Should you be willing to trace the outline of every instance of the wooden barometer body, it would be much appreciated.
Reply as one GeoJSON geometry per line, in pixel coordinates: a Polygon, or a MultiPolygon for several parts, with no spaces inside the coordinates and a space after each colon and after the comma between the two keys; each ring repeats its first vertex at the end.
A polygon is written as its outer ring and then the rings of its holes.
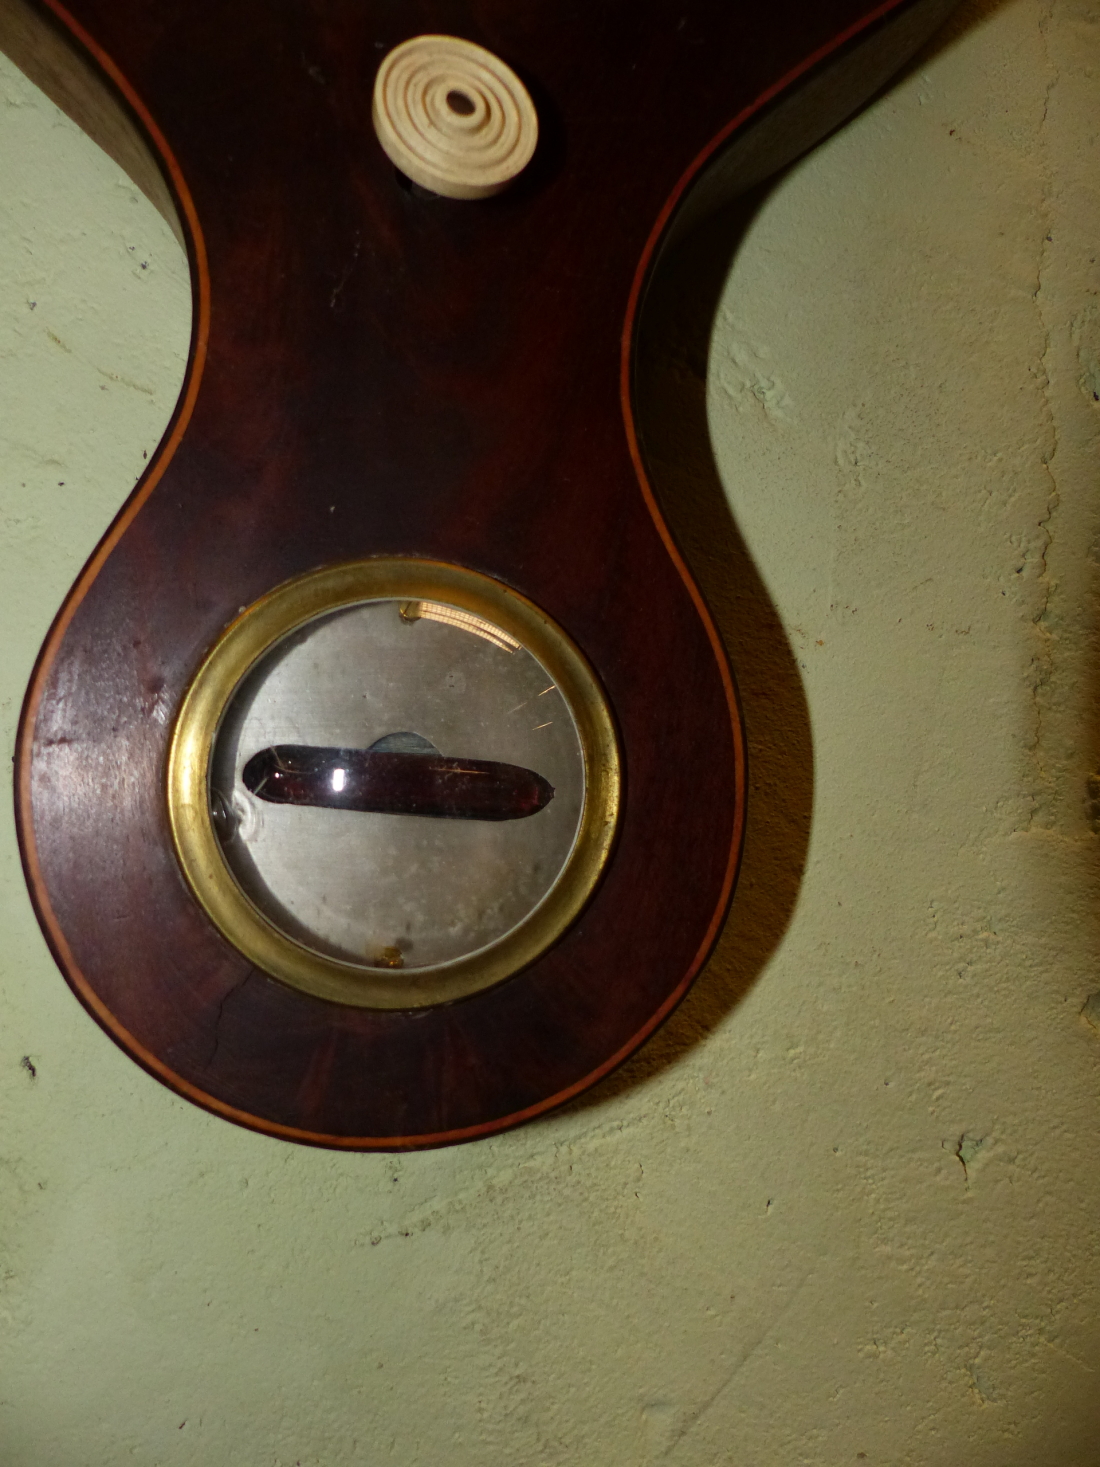
{"type": "Polygon", "coordinates": [[[654,503],[632,410],[631,346],[649,272],[674,231],[797,156],[876,91],[951,8],[945,0],[781,0],[764,7],[724,0],[568,0],[553,6],[493,0],[40,0],[39,17],[94,63],[151,146],[174,200],[193,269],[195,331],[183,394],[160,450],[59,612],[28,691],[16,763],[20,838],[33,901],[60,968],[90,1013],[148,1071],[213,1112],[284,1138],[344,1148],[424,1147],[487,1135],[558,1105],[608,1073],[650,1035],[685,993],[714,943],[733,889],[745,815],[745,758],[736,695],[716,629],[654,503]],[[371,89],[384,58],[415,36],[455,37],[483,48],[518,77],[537,114],[538,145],[516,178],[487,197],[443,198],[398,171],[376,135],[371,89]]]}

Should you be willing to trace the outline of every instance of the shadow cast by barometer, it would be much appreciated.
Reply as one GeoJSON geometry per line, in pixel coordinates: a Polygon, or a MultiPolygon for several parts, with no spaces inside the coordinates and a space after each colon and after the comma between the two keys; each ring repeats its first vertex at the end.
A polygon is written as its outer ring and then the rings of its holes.
{"type": "MultiPolygon", "coordinates": [[[[719,304],[739,252],[759,214],[790,169],[786,169],[714,213],[661,259],[649,289],[636,342],[635,388],[637,416],[651,479],[663,512],[709,605],[731,662],[740,697],[746,733],[748,773],[747,823],[743,857],[728,919],[706,966],[682,1002],[655,1036],[606,1080],[568,1106],[567,1113],[599,1107],[661,1073],[701,1043],[735,1009],[759,979],[793,919],[807,859],[814,803],[814,760],[810,713],[798,663],[779,613],[735,521],[712,449],[707,406],[708,357],[719,304]]],[[[884,89],[888,93],[1001,9],[1005,0],[977,0],[961,7],[884,89]]]]}
{"type": "Polygon", "coordinates": [[[798,666],[778,613],[733,518],[711,448],[707,417],[707,353],[719,299],[740,245],[773,186],[773,182],[740,199],[707,222],[662,262],[648,295],[637,342],[636,401],[645,454],[661,506],[711,610],[730,657],[741,700],[747,741],[749,782],[744,853],[730,914],[707,967],[667,1023],[633,1058],[570,1109],[597,1107],[657,1074],[703,1040],[750,990],[778,946],[794,912],[808,847],[813,803],[813,753],[809,712],[798,666]]]}

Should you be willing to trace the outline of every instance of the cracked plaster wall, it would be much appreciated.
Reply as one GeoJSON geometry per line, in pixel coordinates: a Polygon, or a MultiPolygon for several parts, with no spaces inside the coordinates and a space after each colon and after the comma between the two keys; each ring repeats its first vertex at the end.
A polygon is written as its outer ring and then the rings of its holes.
{"type": "MultiPolygon", "coordinates": [[[[286,1146],[236,1129],[177,1100],[126,1059],[82,1012],[53,968],[23,890],[9,810],[1,816],[0,1455],[12,1467],[108,1467],[137,1464],[686,1464],[1096,1467],[1100,1426],[1100,990],[1094,910],[1100,795],[1095,595],[1100,546],[1097,91],[1100,3],[971,3],[898,86],[768,193],[746,229],[720,294],[707,368],[670,336],[655,353],[672,407],[705,394],[716,470],[774,615],[772,652],[737,618],[739,587],[704,535],[682,530],[716,600],[744,689],[756,784],[746,881],[716,961],[661,1037],[589,1102],[501,1139],[410,1157],[339,1156],[286,1146]],[[801,886],[782,866],[782,726],[768,692],[783,656],[796,664],[809,711],[814,800],[801,886]],[[785,878],[794,893],[773,940],[745,983],[757,912],[785,878]]],[[[162,431],[181,377],[188,327],[187,277],[171,232],[118,170],[0,58],[0,709],[9,756],[22,690],[54,610],[162,431]]],[[[704,433],[659,469],[668,493],[714,474],[704,433]]]]}

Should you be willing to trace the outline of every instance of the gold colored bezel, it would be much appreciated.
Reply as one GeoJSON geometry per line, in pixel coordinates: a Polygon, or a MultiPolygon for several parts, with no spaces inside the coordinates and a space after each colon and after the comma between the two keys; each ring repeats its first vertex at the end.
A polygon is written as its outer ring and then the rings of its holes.
{"type": "Polygon", "coordinates": [[[621,760],[611,715],[591,667],[562,630],[526,598],[489,577],[455,565],[416,559],[381,558],[344,563],[309,573],[282,584],[244,611],[223,633],[194,678],[181,707],[171,741],[167,771],[168,814],[178,860],[196,898],[222,934],[256,966],[291,986],[332,1002],[377,1009],[418,1008],[462,998],[495,985],[531,963],[567,930],[589,899],[610,854],[619,810],[621,760]],[[585,791],[577,838],[554,885],[525,919],[497,941],[458,960],[419,969],[385,970],[341,961],[307,948],[276,927],[244,893],[224,859],[210,813],[209,774],[213,747],[224,715],[241,681],[276,644],[314,619],[352,605],[383,599],[442,601],[490,621],[519,640],[541,663],[558,686],[575,720],[583,756],[585,791]]]}

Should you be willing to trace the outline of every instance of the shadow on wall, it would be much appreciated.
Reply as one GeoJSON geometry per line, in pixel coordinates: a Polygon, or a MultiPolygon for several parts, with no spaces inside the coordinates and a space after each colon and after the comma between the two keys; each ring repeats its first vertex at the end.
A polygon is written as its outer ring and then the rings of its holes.
{"type": "Polygon", "coordinates": [[[765,967],[792,918],[805,863],[813,803],[813,757],[809,713],[797,663],[776,610],[734,522],[710,447],[706,397],[708,349],[719,298],[741,241],[774,184],[769,183],[712,218],[663,261],[647,297],[636,346],[637,415],[651,477],[663,511],[714,616],[731,660],[742,703],[747,737],[749,784],[745,850],[731,913],[707,968],[670,1020],[640,1052],[573,1109],[591,1108],[650,1078],[699,1043],[743,997],[765,967]]]}
{"type": "MultiPolygon", "coordinates": [[[[749,778],[744,856],[728,920],[705,970],[665,1026],[612,1076],[566,1109],[578,1111],[597,1107],[652,1078],[700,1043],[748,993],[777,949],[793,917],[807,857],[814,797],[813,749],[810,714],[796,659],[776,609],[733,519],[710,447],[706,394],[709,344],[721,293],[742,242],[782,174],[743,195],[714,216],[662,260],[649,289],[636,343],[636,410],[650,475],[664,514],[713,613],[734,670],[745,721],[749,778]]],[[[889,85],[888,92],[1000,10],[1007,0],[973,0],[963,5],[889,85]]]]}

